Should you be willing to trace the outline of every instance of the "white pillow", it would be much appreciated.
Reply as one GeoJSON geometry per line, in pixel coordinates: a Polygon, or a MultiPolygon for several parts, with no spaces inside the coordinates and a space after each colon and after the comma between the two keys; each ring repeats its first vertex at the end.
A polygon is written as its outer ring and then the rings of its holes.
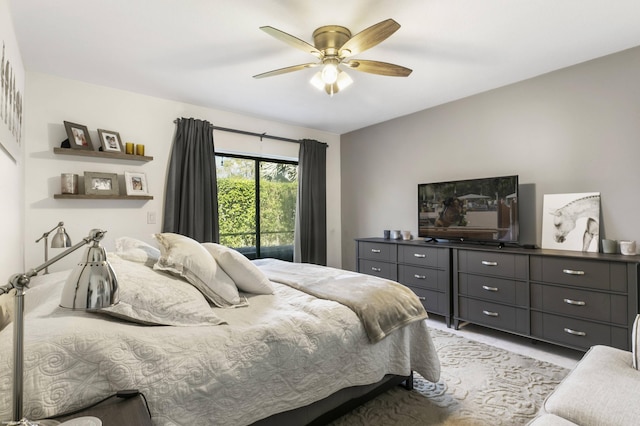
{"type": "Polygon", "coordinates": [[[637,341],[640,337],[640,314],[638,314],[635,319],[632,328],[632,352],[633,368],[639,369],[640,363],[640,342],[637,341]]]}
{"type": "Polygon", "coordinates": [[[220,307],[228,307],[241,305],[241,300],[236,286],[233,281],[218,264],[215,260],[201,244],[188,237],[172,233],[153,234],[160,245],[161,256],[153,268],[157,270],[168,271],[183,277],[199,290],[212,303],[220,307]]]}
{"type": "Polygon", "coordinates": [[[123,259],[146,264],[147,265],[152,267],[158,260],[160,256],[160,250],[140,240],[129,237],[120,237],[115,240],[116,254],[123,259]]]}
{"type": "Polygon", "coordinates": [[[274,289],[272,284],[264,273],[246,257],[237,251],[222,245],[214,243],[203,243],[202,246],[213,256],[216,261],[222,268],[233,280],[239,290],[249,293],[260,294],[272,294],[274,289]]]}
{"type": "Polygon", "coordinates": [[[181,279],[165,273],[154,270],[140,263],[124,260],[115,255],[111,254],[108,259],[117,275],[119,287],[119,303],[111,307],[103,308],[92,312],[100,313],[142,324],[151,325],[186,326],[206,326],[224,324],[227,323],[215,315],[212,308],[201,293],[195,288],[181,279]]]}
{"type": "Polygon", "coordinates": [[[15,296],[16,290],[12,288],[9,292],[0,296],[0,331],[10,324],[13,320],[14,316],[15,302],[15,296]]]}

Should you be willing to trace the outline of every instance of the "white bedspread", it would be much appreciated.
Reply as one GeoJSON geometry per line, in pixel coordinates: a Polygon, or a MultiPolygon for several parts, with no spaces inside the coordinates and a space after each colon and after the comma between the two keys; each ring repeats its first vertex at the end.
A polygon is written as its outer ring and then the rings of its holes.
{"type": "MultiPolygon", "coordinates": [[[[345,387],[373,383],[388,373],[406,375],[413,369],[429,380],[438,381],[440,365],[424,321],[418,321],[396,331],[376,345],[370,343],[358,318],[350,309],[336,302],[319,299],[281,284],[274,283],[274,295],[248,295],[250,306],[236,309],[215,309],[215,313],[230,325],[194,327],[142,326],[86,312],[66,310],[58,307],[60,295],[67,272],[34,278],[26,296],[25,341],[24,414],[31,419],[42,418],[90,404],[118,390],[137,389],[146,395],[155,425],[246,425],[273,414],[306,405],[345,387]]],[[[12,325],[0,332],[0,421],[11,418],[12,384],[12,325]]]]}

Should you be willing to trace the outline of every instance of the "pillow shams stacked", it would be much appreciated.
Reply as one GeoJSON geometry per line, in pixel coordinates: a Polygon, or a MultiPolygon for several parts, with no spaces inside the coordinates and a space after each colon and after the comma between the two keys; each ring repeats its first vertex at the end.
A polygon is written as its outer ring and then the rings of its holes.
{"type": "Polygon", "coordinates": [[[116,253],[120,258],[134,262],[143,263],[151,268],[157,262],[160,256],[160,250],[140,240],[129,237],[120,237],[115,240],[116,253]]]}
{"type": "Polygon", "coordinates": [[[237,288],[234,282],[202,245],[193,239],[175,233],[162,233],[154,235],[160,246],[161,255],[153,268],[157,270],[168,271],[184,278],[195,287],[213,304],[220,307],[243,306],[246,302],[241,301],[237,288]]]}
{"type": "Polygon", "coordinates": [[[155,271],[144,264],[124,260],[110,253],[109,260],[118,277],[120,302],[112,307],[104,308],[94,311],[145,325],[198,326],[226,324],[216,316],[209,304],[197,289],[180,279],[164,273],[155,271]]]}
{"type": "Polygon", "coordinates": [[[231,278],[235,283],[238,289],[247,293],[260,294],[272,294],[274,290],[272,284],[264,273],[246,257],[237,251],[222,245],[214,243],[203,243],[202,245],[215,260],[218,264],[231,278]]]}

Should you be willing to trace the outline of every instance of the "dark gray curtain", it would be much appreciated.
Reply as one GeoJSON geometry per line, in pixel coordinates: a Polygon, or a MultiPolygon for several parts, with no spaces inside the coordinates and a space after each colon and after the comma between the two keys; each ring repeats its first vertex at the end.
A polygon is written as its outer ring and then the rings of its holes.
{"type": "Polygon", "coordinates": [[[316,141],[304,139],[300,141],[298,176],[298,192],[294,252],[294,261],[326,265],[327,261],[326,191],[326,154],[327,144],[316,141]]]}
{"type": "Polygon", "coordinates": [[[163,232],[171,232],[181,234],[202,242],[219,242],[219,227],[217,217],[218,207],[215,156],[212,127],[208,121],[181,118],[177,120],[177,128],[170,159],[166,186],[164,211],[163,232]]]}

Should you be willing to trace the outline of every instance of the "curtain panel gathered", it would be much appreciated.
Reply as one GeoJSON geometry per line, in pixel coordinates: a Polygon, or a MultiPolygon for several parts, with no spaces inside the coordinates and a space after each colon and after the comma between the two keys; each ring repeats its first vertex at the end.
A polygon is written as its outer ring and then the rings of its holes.
{"type": "Polygon", "coordinates": [[[327,265],[327,237],[326,214],[326,154],[327,144],[316,141],[305,139],[300,141],[299,160],[299,172],[298,195],[295,224],[294,261],[323,265],[327,265]]]}
{"type": "Polygon", "coordinates": [[[189,118],[177,119],[177,128],[170,158],[166,185],[163,228],[163,232],[172,232],[187,236],[201,242],[219,242],[218,206],[215,155],[212,126],[208,121],[189,118]]]}

